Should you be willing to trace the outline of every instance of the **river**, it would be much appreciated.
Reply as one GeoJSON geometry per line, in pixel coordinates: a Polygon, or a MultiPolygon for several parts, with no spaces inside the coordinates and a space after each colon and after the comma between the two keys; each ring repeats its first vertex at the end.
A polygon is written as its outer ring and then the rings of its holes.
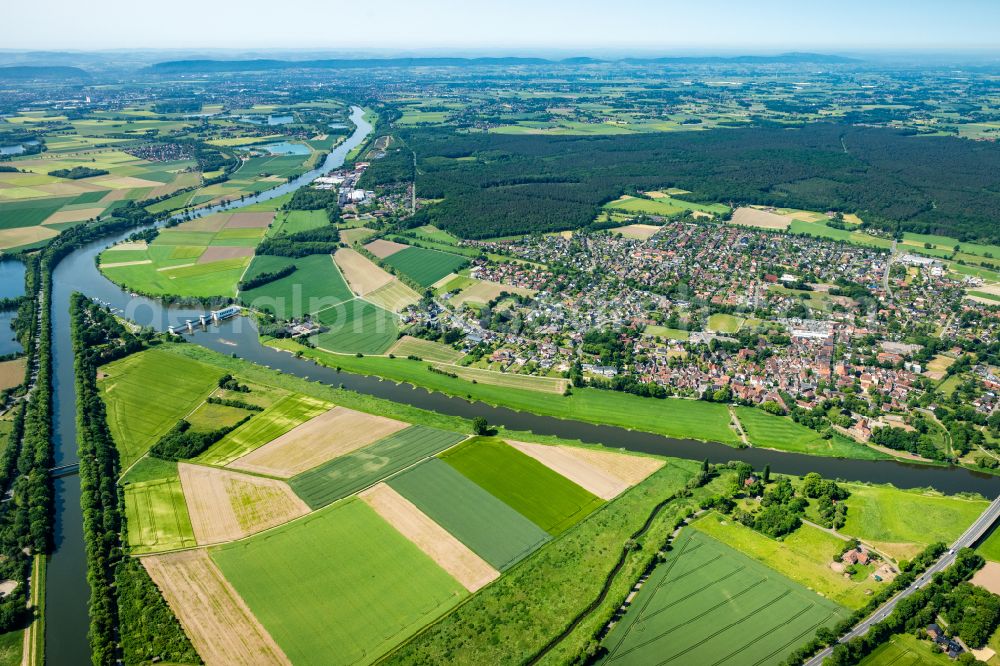
{"type": "MultiPolygon", "coordinates": [[[[472,402],[404,384],[342,372],[261,345],[251,320],[238,318],[202,329],[196,326],[191,342],[298,376],[442,413],[464,417],[484,416],[494,425],[632,450],[714,462],[742,459],[758,468],[770,464],[772,471],[799,475],[814,471],[831,478],[887,483],[903,488],[932,486],[947,493],[970,491],[993,497],[1000,494],[1000,478],[957,467],[938,467],[895,461],[872,461],[823,458],[756,448],[738,450],[716,443],[674,439],[638,431],[548,417],[472,402]]],[[[130,235],[134,230],[81,247],[60,262],[53,275],[53,299],[56,465],[76,461],[75,428],[75,403],[68,307],[70,294],[78,290],[115,308],[132,321],[164,330],[169,324],[181,328],[187,320],[197,320],[203,309],[167,308],[156,300],[131,296],[107,279],[96,269],[96,257],[105,247],[130,235]]],[[[89,594],[85,578],[79,481],[75,476],[56,481],[57,518],[56,550],[49,564],[47,654],[50,665],[79,664],[88,662],[86,601],[89,594]]],[[[361,110],[355,107],[351,118],[357,128],[353,135],[331,153],[323,167],[278,188],[225,208],[229,210],[286,194],[342,163],[347,153],[363,141],[372,128],[363,120],[361,110]]]]}

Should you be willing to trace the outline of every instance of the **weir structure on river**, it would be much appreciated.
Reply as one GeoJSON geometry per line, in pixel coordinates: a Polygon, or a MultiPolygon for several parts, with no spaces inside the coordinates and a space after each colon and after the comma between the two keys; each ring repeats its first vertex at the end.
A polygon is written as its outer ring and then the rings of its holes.
{"type": "MultiPolygon", "coordinates": [[[[532,414],[480,403],[374,377],[341,372],[260,344],[253,322],[241,316],[213,323],[207,310],[169,307],[153,299],[132,296],[103,276],[96,267],[95,257],[107,246],[134,233],[134,229],[80,248],[61,261],[54,274],[52,302],[56,467],[76,462],[72,353],[69,331],[69,296],[77,290],[113,308],[132,321],[164,331],[173,326],[182,330],[188,320],[199,322],[202,316],[209,316],[206,327],[196,326],[188,339],[207,348],[314,381],[318,381],[424,409],[467,418],[484,416],[494,425],[629,450],[719,463],[740,459],[759,469],[768,464],[774,472],[801,475],[814,471],[830,478],[893,484],[900,488],[933,487],[946,493],[977,492],[991,498],[1000,494],[1000,478],[959,467],[932,466],[893,460],[854,460],[818,457],[758,448],[736,449],[719,443],[674,439],[646,432],[532,414]]],[[[84,664],[88,648],[86,600],[89,594],[85,576],[79,478],[56,478],[57,523],[56,550],[49,564],[47,654],[49,664],[84,664]]],[[[342,163],[347,153],[366,138],[371,129],[356,106],[351,117],[359,129],[330,155],[323,167],[283,186],[224,208],[230,210],[290,192],[342,163]]],[[[222,208],[202,210],[200,216],[222,208]]]]}

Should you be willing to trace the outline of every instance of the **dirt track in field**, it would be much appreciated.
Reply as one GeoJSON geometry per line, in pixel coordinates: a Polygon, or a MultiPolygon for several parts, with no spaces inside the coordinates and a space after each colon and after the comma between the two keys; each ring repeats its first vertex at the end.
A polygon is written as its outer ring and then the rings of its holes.
{"type": "Polygon", "coordinates": [[[177,466],[195,536],[199,545],[219,543],[234,540],[282,524],[309,512],[308,506],[282,481],[257,477],[222,469],[184,463],[177,466]]]}
{"type": "Polygon", "coordinates": [[[341,248],[334,254],[334,259],[353,291],[360,296],[364,296],[393,281],[393,276],[372,262],[368,258],[352,249],[348,248],[341,248]]]}
{"type": "Polygon", "coordinates": [[[406,423],[341,407],[334,408],[300,425],[274,440],[231,462],[227,467],[282,477],[290,477],[319,465],[329,460],[354,451],[407,427],[406,423]]]}
{"type": "Polygon", "coordinates": [[[359,494],[360,498],[368,504],[383,518],[471,592],[475,592],[499,576],[498,572],[467,547],[422,512],[414,505],[386,484],[381,483],[359,494]]]}
{"type": "Polygon", "coordinates": [[[204,549],[141,558],[142,562],[182,625],[205,664],[257,666],[263,664],[291,664],[286,655],[253,615],[240,596],[225,579],[204,549]]]}

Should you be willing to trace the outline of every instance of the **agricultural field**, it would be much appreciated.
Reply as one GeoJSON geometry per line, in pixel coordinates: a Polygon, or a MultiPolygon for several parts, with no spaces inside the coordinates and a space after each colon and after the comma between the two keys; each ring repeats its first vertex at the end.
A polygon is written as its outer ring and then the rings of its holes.
{"type": "Polygon", "coordinates": [[[724,214],[729,211],[729,207],[722,204],[701,204],[678,199],[669,195],[651,199],[638,198],[626,195],[605,205],[605,210],[612,211],[620,211],[628,213],[655,216],[672,217],[690,212],[707,217],[724,214]]]}
{"type": "Polygon", "coordinates": [[[468,547],[498,571],[505,571],[529,555],[551,538],[543,529],[510,506],[438,458],[432,458],[387,481],[388,485],[468,547]]]}
{"type": "Polygon", "coordinates": [[[446,365],[436,364],[439,369],[455,374],[461,379],[501,387],[517,388],[537,392],[541,392],[562,395],[568,385],[568,380],[560,377],[548,377],[495,371],[469,366],[446,365]]]}
{"type": "Polygon", "coordinates": [[[673,661],[680,663],[744,664],[779,663],[799,645],[810,639],[818,627],[834,625],[849,615],[846,610],[702,532],[685,528],[677,539],[665,562],[654,569],[625,614],[601,644],[609,651],[600,664],[663,663],[673,661]]]}
{"type": "Polygon", "coordinates": [[[36,245],[50,239],[63,229],[104,215],[125,202],[170,194],[179,189],[196,186],[202,181],[195,160],[179,160],[168,162],[150,162],[108,146],[114,140],[102,140],[102,147],[64,144],[69,150],[58,150],[58,142],[51,146],[48,152],[16,158],[0,162],[4,166],[12,166],[24,172],[0,173],[0,249],[6,250],[36,245]],[[48,175],[53,172],[81,166],[109,173],[74,179],[48,175]]]}
{"type": "Polygon", "coordinates": [[[328,411],[307,421],[264,445],[229,463],[229,467],[256,473],[285,478],[297,475],[335,458],[351,453],[407,427],[407,423],[341,407],[334,407],[328,411]]]}
{"type": "Polygon", "coordinates": [[[462,434],[421,426],[411,426],[352,453],[338,457],[308,471],[291,478],[290,483],[294,491],[312,508],[320,508],[354,493],[443,450],[453,446],[465,438],[462,434]]]}
{"type": "Polygon", "coordinates": [[[23,383],[25,378],[26,358],[21,358],[0,362],[0,391],[18,386],[23,383]]]}
{"type": "Polygon", "coordinates": [[[410,278],[423,287],[428,287],[432,285],[443,277],[462,268],[468,263],[468,259],[462,256],[436,250],[432,250],[416,247],[407,247],[384,257],[384,262],[410,278]]]}
{"type": "Polygon", "coordinates": [[[128,545],[131,554],[143,554],[192,547],[197,545],[180,480],[175,477],[130,484],[125,487],[126,518],[128,526],[128,545]]]}
{"type": "Polygon", "coordinates": [[[702,531],[825,597],[843,606],[854,609],[864,606],[870,594],[880,584],[870,579],[856,581],[834,571],[830,566],[833,556],[843,547],[844,541],[833,535],[818,528],[805,524],[779,541],[716,513],[711,513],[692,524],[695,529],[702,531]]]}
{"type": "Polygon", "coordinates": [[[354,498],[267,533],[212,549],[211,557],[254,614],[294,664],[370,663],[447,611],[468,595],[468,591],[365,503],[354,498]]]}
{"type": "Polygon", "coordinates": [[[398,313],[410,305],[417,303],[421,297],[416,291],[396,278],[395,280],[366,295],[366,300],[386,310],[398,313]]]}
{"type": "Polygon", "coordinates": [[[394,276],[375,264],[363,255],[350,248],[341,248],[334,254],[334,259],[354,293],[359,296],[365,296],[396,280],[394,276]]]}
{"type": "Polygon", "coordinates": [[[639,240],[647,240],[661,230],[659,226],[644,224],[630,224],[613,229],[613,232],[628,238],[639,240]]]}
{"type": "Polygon", "coordinates": [[[125,469],[145,454],[156,441],[196,407],[217,387],[217,382],[224,372],[209,365],[183,358],[158,349],[151,349],[102,366],[99,382],[107,408],[108,423],[120,454],[122,468],[125,469]],[[156,400],[150,400],[150,386],[157,386],[156,400]]]}
{"type": "Polygon", "coordinates": [[[107,277],[131,290],[150,295],[206,296],[235,296],[238,282],[250,264],[254,251],[274,215],[266,212],[236,212],[215,214],[160,231],[153,243],[125,243],[114,246],[101,254],[100,269],[107,277]]]}
{"type": "Polygon", "coordinates": [[[749,207],[742,207],[736,209],[733,213],[730,223],[735,225],[746,226],[765,229],[775,229],[786,230],[792,222],[792,218],[785,215],[781,215],[765,210],[749,207]]]}
{"type": "Polygon", "coordinates": [[[349,300],[354,297],[330,255],[321,254],[295,258],[272,256],[256,256],[243,278],[248,279],[265,272],[275,272],[293,264],[297,269],[287,276],[254,288],[240,292],[240,300],[254,308],[271,311],[281,319],[290,319],[317,312],[349,300]]]}
{"type": "Polygon", "coordinates": [[[267,236],[273,236],[283,234],[291,234],[329,226],[330,222],[324,210],[313,210],[307,211],[294,210],[290,211],[283,211],[276,214],[274,222],[267,231],[267,236]]]}
{"type": "Polygon", "coordinates": [[[388,351],[393,354],[404,357],[412,355],[428,361],[453,364],[459,361],[466,355],[462,352],[442,343],[403,335],[388,351]]]}
{"type": "Polygon", "coordinates": [[[753,407],[738,406],[734,410],[751,443],[756,446],[821,456],[872,459],[886,458],[886,455],[836,433],[829,439],[825,439],[817,432],[791,420],[790,418],[773,415],[753,407]]]}
{"type": "Polygon", "coordinates": [[[505,292],[509,294],[532,295],[536,292],[530,289],[506,285],[494,282],[477,280],[464,288],[456,295],[449,300],[456,308],[467,304],[478,305],[483,305],[499,297],[505,292]]]}
{"type": "Polygon", "coordinates": [[[197,462],[212,465],[226,465],[285,434],[297,426],[329,410],[333,405],[324,401],[306,396],[293,394],[283,397],[270,407],[255,415],[248,421],[225,436],[196,458],[197,462]]]}
{"type": "Polygon", "coordinates": [[[398,337],[397,318],[393,313],[365,300],[357,298],[317,312],[316,318],[322,326],[329,329],[316,335],[311,339],[317,347],[333,352],[346,353],[380,354],[386,351],[398,337]]]}
{"type": "Polygon", "coordinates": [[[574,525],[601,505],[602,500],[528,455],[498,439],[480,437],[471,439],[441,455],[440,458],[462,474],[552,535],[557,536],[574,525]]]}

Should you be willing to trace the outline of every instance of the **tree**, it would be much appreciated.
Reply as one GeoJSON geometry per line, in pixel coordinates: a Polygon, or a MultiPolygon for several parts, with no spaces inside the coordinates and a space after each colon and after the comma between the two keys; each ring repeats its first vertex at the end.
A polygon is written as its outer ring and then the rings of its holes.
{"type": "Polygon", "coordinates": [[[474,418],[472,422],[473,430],[476,435],[488,435],[490,430],[488,422],[485,417],[480,416],[474,418]]]}
{"type": "Polygon", "coordinates": [[[762,474],[762,479],[764,483],[770,483],[770,466],[769,464],[764,467],[762,474]]]}

